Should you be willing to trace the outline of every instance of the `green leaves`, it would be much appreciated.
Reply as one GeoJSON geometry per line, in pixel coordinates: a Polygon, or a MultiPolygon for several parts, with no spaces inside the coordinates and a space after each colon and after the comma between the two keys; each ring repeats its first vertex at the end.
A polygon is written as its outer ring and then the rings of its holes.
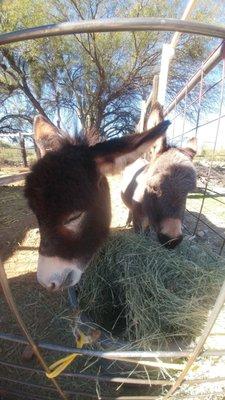
{"type": "Polygon", "coordinates": [[[36,0],[3,0],[0,7],[1,17],[1,30],[6,32],[30,27],[37,25],[41,25],[47,23],[47,20],[49,20],[49,15],[46,1],[42,0],[34,1],[36,0]]]}
{"type": "MultiPolygon", "coordinates": [[[[27,109],[32,108],[34,113],[42,111],[53,119],[60,119],[64,130],[77,123],[78,116],[83,130],[94,129],[103,137],[132,132],[139,116],[138,104],[141,98],[148,96],[154,74],[159,72],[162,43],[171,41],[172,33],[144,32],[119,32],[71,35],[46,38],[12,44],[5,48],[15,61],[13,67],[0,48],[0,98],[10,113],[10,102],[7,98],[17,97],[19,92],[27,109]]],[[[123,2],[103,0],[54,0],[3,0],[0,5],[0,30],[6,32],[41,25],[66,21],[120,17],[180,17],[183,12],[183,3],[179,0],[127,0],[123,2]]],[[[189,75],[191,70],[205,57],[208,40],[200,37],[188,38],[183,34],[181,40],[170,70],[170,78],[169,93],[174,93],[189,75]]],[[[209,0],[210,7],[206,8],[206,0],[200,0],[193,14],[194,19],[207,22],[215,18],[215,14],[221,20],[219,7],[209,0]]]]}

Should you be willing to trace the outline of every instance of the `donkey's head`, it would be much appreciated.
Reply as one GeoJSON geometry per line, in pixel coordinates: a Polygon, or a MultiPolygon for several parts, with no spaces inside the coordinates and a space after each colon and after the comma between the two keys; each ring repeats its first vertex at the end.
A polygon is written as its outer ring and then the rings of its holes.
{"type": "Polygon", "coordinates": [[[179,148],[167,146],[166,141],[161,141],[161,146],[159,154],[154,156],[149,168],[150,173],[148,183],[148,188],[145,197],[145,206],[148,211],[148,216],[150,221],[154,226],[160,242],[168,248],[173,248],[182,241],[182,221],[188,193],[194,190],[196,186],[196,172],[192,161],[196,151],[196,140],[191,138],[186,148],[179,148]]]}
{"type": "Polygon", "coordinates": [[[105,174],[112,174],[120,171],[128,164],[135,160],[164,133],[170,122],[165,121],[151,130],[141,134],[135,134],[125,137],[111,140],[97,144],[93,146],[72,144],[67,139],[63,140],[56,130],[45,118],[38,116],[35,121],[34,132],[37,145],[41,148],[42,157],[33,167],[26,180],[25,193],[29,203],[38,220],[41,238],[40,242],[37,275],[38,280],[42,285],[51,290],[72,286],[77,283],[92,257],[107,236],[109,229],[111,216],[109,188],[105,174]]]}

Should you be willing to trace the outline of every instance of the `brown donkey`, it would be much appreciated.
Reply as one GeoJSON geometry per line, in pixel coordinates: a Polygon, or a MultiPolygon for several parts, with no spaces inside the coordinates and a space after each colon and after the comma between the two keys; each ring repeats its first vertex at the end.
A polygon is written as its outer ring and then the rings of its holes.
{"type": "Polygon", "coordinates": [[[35,118],[34,128],[35,140],[41,151],[42,157],[33,167],[26,180],[25,192],[29,205],[37,217],[41,236],[37,274],[38,281],[49,290],[55,290],[72,286],[77,283],[92,257],[106,238],[109,230],[111,215],[109,186],[105,174],[112,174],[120,171],[127,165],[133,162],[151,146],[167,129],[169,122],[165,121],[148,131],[141,134],[135,134],[125,137],[114,139],[91,146],[84,144],[76,144],[67,139],[63,139],[56,130],[45,118],[39,116],[35,118]]]}
{"type": "Polygon", "coordinates": [[[165,136],[157,140],[151,151],[150,161],[141,158],[126,168],[123,174],[123,180],[121,196],[125,204],[129,209],[128,223],[133,219],[133,223],[135,232],[146,231],[151,224],[156,231],[160,243],[172,249],[182,241],[182,222],[188,193],[193,191],[196,186],[196,172],[192,161],[196,151],[196,139],[191,139],[186,148],[179,148],[168,145],[165,136]]]}

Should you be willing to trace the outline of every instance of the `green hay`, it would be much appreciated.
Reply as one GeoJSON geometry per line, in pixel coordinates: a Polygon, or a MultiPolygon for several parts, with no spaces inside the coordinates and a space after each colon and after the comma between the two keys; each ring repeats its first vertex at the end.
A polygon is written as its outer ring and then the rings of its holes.
{"type": "Polygon", "coordinates": [[[222,283],[225,278],[225,270],[224,259],[214,254],[207,248],[192,242],[187,239],[174,251],[169,251],[163,248],[149,238],[141,235],[136,235],[129,233],[115,233],[106,243],[84,275],[80,290],[79,299],[81,309],[86,313],[98,324],[124,340],[130,342],[135,348],[150,349],[169,348],[174,341],[181,340],[187,344],[201,333],[203,327],[209,311],[215,301],[222,283]]]}

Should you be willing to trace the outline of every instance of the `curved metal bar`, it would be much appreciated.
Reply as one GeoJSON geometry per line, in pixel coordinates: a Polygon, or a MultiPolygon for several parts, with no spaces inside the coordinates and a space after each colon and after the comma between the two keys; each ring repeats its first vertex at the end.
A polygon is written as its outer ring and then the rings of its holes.
{"type": "MultiPolygon", "coordinates": [[[[118,377],[107,375],[98,375],[78,373],[63,372],[59,375],[62,377],[69,377],[96,382],[105,382],[113,384],[122,383],[134,385],[154,385],[169,386],[173,385],[173,381],[167,380],[157,380],[137,378],[122,377],[118,377]]],[[[43,375],[45,371],[29,367],[26,367],[22,365],[14,364],[4,361],[0,361],[0,365],[7,367],[21,370],[29,372],[41,374],[43,375]]],[[[220,379],[225,381],[225,377],[220,379]]]]}
{"type": "MultiPolygon", "coordinates": [[[[89,393],[89,392],[65,390],[65,393],[69,396],[76,396],[73,399],[81,396],[82,399],[86,399],[90,398],[99,400],[99,398],[103,400],[156,400],[160,399],[159,396],[140,396],[136,395],[132,396],[121,396],[119,395],[115,397],[116,396],[101,395],[101,397],[100,397],[96,394],[89,393]]],[[[36,389],[49,391],[47,392],[58,392],[55,388],[48,386],[41,385],[23,381],[5,377],[0,376],[0,379],[13,384],[27,386],[25,387],[36,389]]]]}
{"type": "Polygon", "coordinates": [[[135,31],[169,31],[187,33],[220,38],[225,39],[225,27],[214,25],[169,18],[160,18],[138,17],[136,18],[117,18],[96,20],[92,20],[69,22],[40,26],[2,34],[0,36],[0,45],[3,45],[16,42],[52,36],[97,32],[135,31]]]}
{"type": "MultiPolygon", "coordinates": [[[[37,346],[27,329],[27,328],[18,310],[11,292],[8,282],[7,276],[3,265],[0,259],[0,280],[3,292],[6,300],[12,313],[14,316],[22,332],[26,338],[26,340],[30,345],[40,365],[41,365],[45,372],[50,372],[50,371],[37,346]]],[[[55,388],[55,389],[63,400],[67,400],[67,397],[62,390],[55,378],[51,379],[51,381],[55,388]]]]}
{"type": "MultiPolygon", "coordinates": [[[[96,357],[113,360],[123,360],[121,359],[126,358],[137,359],[141,359],[162,358],[178,358],[187,357],[191,354],[191,350],[183,351],[139,351],[135,350],[131,351],[121,351],[120,349],[113,351],[107,351],[91,350],[83,348],[81,349],[73,347],[64,346],[46,342],[40,341],[36,343],[39,348],[47,350],[56,351],[67,353],[76,353],[85,356],[96,357]]],[[[0,339],[22,344],[28,344],[28,341],[22,337],[0,332],[0,339]]]]}
{"type": "MultiPolygon", "coordinates": [[[[85,348],[80,349],[73,347],[58,345],[47,342],[41,341],[37,342],[37,346],[42,349],[53,351],[58,351],[64,353],[76,353],[85,356],[96,357],[100,358],[118,360],[123,360],[123,358],[130,358],[131,360],[138,359],[164,358],[179,358],[188,357],[193,353],[193,349],[188,350],[184,351],[139,351],[120,351],[120,349],[113,351],[99,351],[84,349],[85,348]]],[[[29,343],[25,338],[6,333],[0,332],[0,339],[8,341],[25,345],[29,343]]],[[[213,356],[217,357],[225,355],[225,349],[204,350],[201,355],[203,357],[213,356]]]]}

